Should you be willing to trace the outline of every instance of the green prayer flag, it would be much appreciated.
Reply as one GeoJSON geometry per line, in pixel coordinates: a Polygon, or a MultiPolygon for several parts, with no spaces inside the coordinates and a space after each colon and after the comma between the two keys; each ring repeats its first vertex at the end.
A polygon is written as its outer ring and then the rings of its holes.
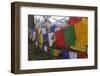
{"type": "Polygon", "coordinates": [[[67,46],[75,45],[75,30],[74,26],[69,26],[68,28],[64,29],[64,32],[65,42],[67,46]]]}
{"type": "Polygon", "coordinates": [[[53,56],[54,56],[54,48],[50,48],[50,55],[53,56]]]}

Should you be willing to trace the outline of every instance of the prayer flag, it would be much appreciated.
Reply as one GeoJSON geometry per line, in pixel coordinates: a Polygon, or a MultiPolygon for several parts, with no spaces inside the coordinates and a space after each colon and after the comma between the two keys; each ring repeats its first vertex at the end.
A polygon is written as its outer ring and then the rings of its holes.
{"type": "Polygon", "coordinates": [[[88,19],[86,18],[82,18],[82,21],[81,21],[77,23],[76,23],[74,27],[75,27],[76,41],[75,46],[71,46],[72,49],[82,52],[86,52],[87,51],[88,37],[88,19]]]}
{"type": "Polygon", "coordinates": [[[44,51],[47,52],[47,46],[44,46],[44,51]]]}
{"type": "Polygon", "coordinates": [[[77,57],[80,58],[87,58],[88,57],[87,52],[78,52],[77,57]]]}
{"type": "Polygon", "coordinates": [[[50,48],[50,55],[53,56],[54,56],[54,48],[50,48]]]}
{"type": "Polygon", "coordinates": [[[69,51],[69,58],[72,59],[77,59],[77,52],[69,51]]]}
{"type": "Polygon", "coordinates": [[[59,54],[59,53],[58,49],[54,49],[54,56],[58,56],[59,54]]]}
{"type": "Polygon", "coordinates": [[[68,21],[69,26],[70,25],[74,25],[82,20],[81,19],[80,17],[70,17],[68,21]]]}
{"type": "Polygon", "coordinates": [[[62,51],[64,59],[69,59],[69,51],[65,50],[62,51]]]}
{"type": "Polygon", "coordinates": [[[64,48],[62,49],[66,48],[64,36],[64,32],[61,30],[59,31],[57,31],[54,33],[55,37],[55,43],[57,47],[62,48],[64,48]]]}
{"type": "Polygon", "coordinates": [[[67,46],[75,45],[75,31],[74,26],[69,26],[68,28],[64,29],[64,36],[65,42],[67,46]]]}
{"type": "Polygon", "coordinates": [[[53,37],[54,33],[52,32],[50,33],[48,33],[48,39],[50,48],[51,47],[53,43],[53,37]]]}

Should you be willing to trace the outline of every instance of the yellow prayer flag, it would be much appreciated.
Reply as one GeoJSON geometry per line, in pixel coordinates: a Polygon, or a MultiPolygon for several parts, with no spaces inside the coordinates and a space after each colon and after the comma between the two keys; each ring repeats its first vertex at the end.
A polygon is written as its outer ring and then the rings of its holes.
{"type": "Polygon", "coordinates": [[[58,50],[56,49],[54,49],[54,56],[58,56],[58,50]]]}
{"type": "Polygon", "coordinates": [[[87,18],[82,18],[82,21],[79,22],[75,24],[75,28],[76,40],[84,44],[87,44],[88,36],[88,22],[87,18]]]}
{"type": "Polygon", "coordinates": [[[41,32],[40,35],[40,43],[43,44],[43,36],[41,32]]]}
{"type": "Polygon", "coordinates": [[[86,48],[88,41],[88,18],[84,18],[86,17],[82,18],[82,20],[80,22],[76,23],[74,27],[75,27],[75,33],[76,37],[75,46],[71,46],[71,48],[82,52],[86,52],[86,50],[87,46],[86,48]]]}

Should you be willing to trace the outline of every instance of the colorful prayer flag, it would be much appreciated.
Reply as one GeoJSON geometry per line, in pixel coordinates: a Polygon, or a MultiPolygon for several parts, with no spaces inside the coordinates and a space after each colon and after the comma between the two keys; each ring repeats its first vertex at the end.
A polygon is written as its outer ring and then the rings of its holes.
{"type": "Polygon", "coordinates": [[[55,37],[55,42],[56,46],[63,49],[66,48],[64,36],[64,32],[61,30],[59,31],[57,31],[54,33],[55,37]]]}
{"type": "Polygon", "coordinates": [[[55,30],[56,26],[54,25],[50,27],[50,32],[55,32],[55,30]]]}
{"type": "Polygon", "coordinates": [[[52,32],[50,33],[48,33],[48,39],[50,48],[51,47],[53,43],[53,37],[54,33],[52,32]]]}
{"type": "Polygon", "coordinates": [[[70,25],[74,25],[79,22],[81,21],[81,17],[70,17],[68,21],[69,26],[70,25]]]}
{"type": "Polygon", "coordinates": [[[78,52],[77,54],[77,58],[87,58],[88,56],[87,52],[78,52]]]}
{"type": "Polygon", "coordinates": [[[42,28],[42,34],[46,34],[46,28],[42,28]]]}
{"type": "Polygon", "coordinates": [[[65,50],[62,51],[64,59],[69,59],[69,51],[65,50]]]}
{"type": "Polygon", "coordinates": [[[48,38],[47,34],[43,34],[43,38],[44,42],[47,42],[47,38],[48,38]]]}
{"type": "Polygon", "coordinates": [[[69,51],[69,58],[72,59],[77,59],[77,52],[69,51]]]}
{"type": "Polygon", "coordinates": [[[50,55],[53,56],[54,56],[54,48],[50,48],[50,55]]]}
{"type": "Polygon", "coordinates": [[[47,46],[45,46],[43,47],[45,52],[47,52],[47,46]]]}
{"type": "Polygon", "coordinates": [[[47,46],[47,50],[49,55],[50,55],[50,47],[47,46]]]}
{"type": "Polygon", "coordinates": [[[54,56],[56,56],[56,58],[59,54],[59,53],[58,49],[54,49],[54,56]]]}
{"type": "Polygon", "coordinates": [[[67,46],[75,45],[75,31],[74,26],[69,26],[68,28],[64,29],[64,36],[65,42],[67,46]]]}
{"type": "Polygon", "coordinates": [[[43,44],[43,36],[41,32],[40,35],[40,43],[43,44]]]}
{"type": "Polygon", "coordinates": [[[81,21],[77,23],[76,23],[74,27],[75,27],[76,41],[75,46],[71,46],[71,48],[81,52],[86,52],[87,51],[88,37],[88,19],[86,18],[82,18],[82,21],[81,21]]]}

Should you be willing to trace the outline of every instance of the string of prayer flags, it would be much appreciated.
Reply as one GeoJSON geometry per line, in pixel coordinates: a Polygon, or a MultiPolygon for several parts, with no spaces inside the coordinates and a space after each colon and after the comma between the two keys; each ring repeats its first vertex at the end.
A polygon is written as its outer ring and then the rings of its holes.
{"type": "Polygon", "coordinates": [[[41,55],[41,56],[39,56],[41,60],[41,57],[42,59],[42,53],[45,58],[47,58],[52,57],[49,59],[56,59],[60,58],[67,59],[73,59],[82,58],[86,58],[88,57],[87,53],[88,39],[88,18],[86,17],[73,17],[65,16],[67,17],[46,16],[48,17],[44,16],[36,16],[38,17],[34,16],[37,17],[33,19],[36,19],[32,21],[36,22],[30,27],[28,27],[29,46],[33,43],[34,43],[33,48],[29,47],[30,50],[30,48],[32,49],[36,48],[36,50],[35,50],[37,54],[35,55],[41,55]],[[34,25],[35,27],[32,26],[34,25]],[[34,46],[35,44],[35,48],[34,46]]]}

